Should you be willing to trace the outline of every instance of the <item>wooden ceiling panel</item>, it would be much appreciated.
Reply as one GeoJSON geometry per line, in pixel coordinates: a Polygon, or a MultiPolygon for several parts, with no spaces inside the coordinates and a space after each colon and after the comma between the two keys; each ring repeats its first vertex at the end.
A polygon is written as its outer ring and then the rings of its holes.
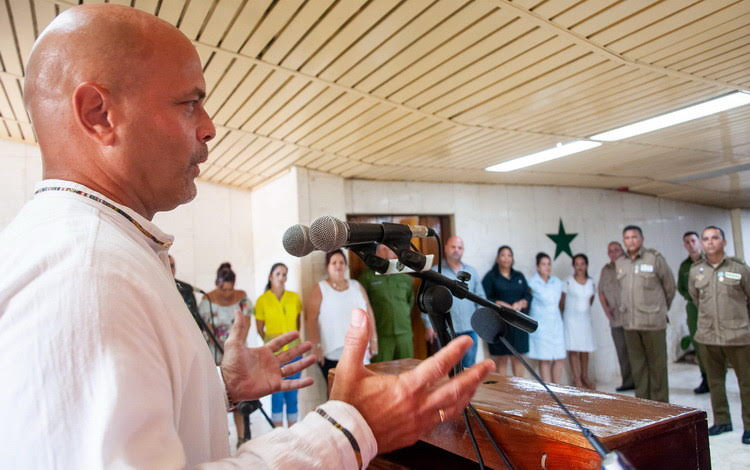
{"type": "MultiPolygon", "coordinates": [[[[635,192],[730,207],[750,207],[750,172],[740,171],[750,160],[750,106],[639,136],[510,173],[488,173],[484,167],[710,99],[750,85],[750,0],[664,0],[652,2],[605,0],[109,0],[151,12],[180,28],[194,42],[204,68],[208,95],[204,106],[218,128],[200,179],[239,188],[251,188],[285,172],[295,165],[352,178],[578,186],[605,188],[629,187],[635,192]]],[[[77,3],[72,0],[7,0],[0,3],[0,138],[31,142],[35,139],[21,98],[24,69],[35,37],[60,12],[77,3]]]]}

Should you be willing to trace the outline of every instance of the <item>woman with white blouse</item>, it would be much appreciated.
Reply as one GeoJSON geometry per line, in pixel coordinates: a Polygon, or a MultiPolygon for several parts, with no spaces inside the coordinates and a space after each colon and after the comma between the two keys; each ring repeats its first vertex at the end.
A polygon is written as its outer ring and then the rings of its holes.
{"type": "Polygon", "coordinates": [[[563,320],[566,346],[570,363],[572,378],[575,386],[592,389],[594,385],[588,378],[589,353],[595,351],[595,346],[591,316],[591,308],[596,292],[595,284],[588,274],[588,257],[584,254],[576,254],[573,259],[574,274],[566,280],[564,300],[563,320]]]}

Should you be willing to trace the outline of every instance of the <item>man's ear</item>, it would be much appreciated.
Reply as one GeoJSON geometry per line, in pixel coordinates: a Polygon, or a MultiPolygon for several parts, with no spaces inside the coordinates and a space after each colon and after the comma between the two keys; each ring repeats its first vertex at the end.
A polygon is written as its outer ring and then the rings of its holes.
{"type": "Polygon", "coordinates": [[[109,91],[97,84],[89,82],[83,82],[74,91],[72,98],[73,109],[76,122],[86,135],[97,142],[102,145],[109,146],[113,144],[115,140],[115,135],[114,128],[110,114],[111,103],[111,97],[109,91]]]}

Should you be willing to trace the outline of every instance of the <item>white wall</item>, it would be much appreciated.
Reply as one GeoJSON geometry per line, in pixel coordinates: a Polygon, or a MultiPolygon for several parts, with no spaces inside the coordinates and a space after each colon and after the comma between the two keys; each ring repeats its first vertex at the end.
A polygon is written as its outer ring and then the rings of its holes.
{"type": "Polygon", "coordinates": [[[253,252],[255,256],[253,263],[255,273],[254,300],[264,291],[270,268],[275,262],[284,262],[289,269],[287,288],[293,291],[300,292],[301,286],[301,259],[291,256],[284,251],[282,243],[283,235],[287,228],[299,222],[299,217],[296,168],[289,172],[253,190],[252,195],[251,212],[253,229],[253,252]]]}

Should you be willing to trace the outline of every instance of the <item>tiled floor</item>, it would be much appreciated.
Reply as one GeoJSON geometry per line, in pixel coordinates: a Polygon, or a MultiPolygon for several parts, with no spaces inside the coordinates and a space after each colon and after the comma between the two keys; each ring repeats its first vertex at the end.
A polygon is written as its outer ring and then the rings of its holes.
{"type": "MultiPolygon", "coordinates": [[[[741,444],[741,438],[743,430],[738,384],[734,373],[731,369],[727,374],[726,388],[732,416],[733,432],[709,438],[709,442],[712,466],[713,470],[745,470],[750,469],[750,445],[741,444]]],[[[674,363],[669,365],[670,402],[678,405],[705,410],[708,415],[708,426],[713,424],[710,401],[710,394],[694,395],[693,390],[700,382],[700,375],[697,365],[682,363],[674,363]]],[[[613,392],[619,382],[610,384],[599,384],[598,388],[603,391],[613,392]]],[[[634,392],[625,392],[632,396],[634,392]]]]}
{"type": "MultiPolygon", "coordinates": [[[[738,384],[734,374],[731,369],[727,375],[727,393],[732,414],[733,432],[709,438],[712,467],[715,470],[742,470],[750,469],[750,445],[741,444],[742,429],[741,414],[738,384]]],[[[708,425],[713,424],[712,419],[709,394],[695,395],[692,390],[700,383],[700,375],[696,365],[684,363],[675,363],[669,365],[670,403],[706,410],[708,414],[708,425]]],[[[251,423],[253,436],[257,436],[269,431],[271,429],[257,410],[251,417],[251,423]]],[[[619,383],[596,384],[599,390],[613,392],[619,383]]],[[[231,442],[236,442],[234,425],[230,418],[231,442]]],[[[266,410],[270,415],[270,399],[266,397],[263,401],[266,410]]],[[[634,392],[626,392],[632,396],[634,392]]]]}

